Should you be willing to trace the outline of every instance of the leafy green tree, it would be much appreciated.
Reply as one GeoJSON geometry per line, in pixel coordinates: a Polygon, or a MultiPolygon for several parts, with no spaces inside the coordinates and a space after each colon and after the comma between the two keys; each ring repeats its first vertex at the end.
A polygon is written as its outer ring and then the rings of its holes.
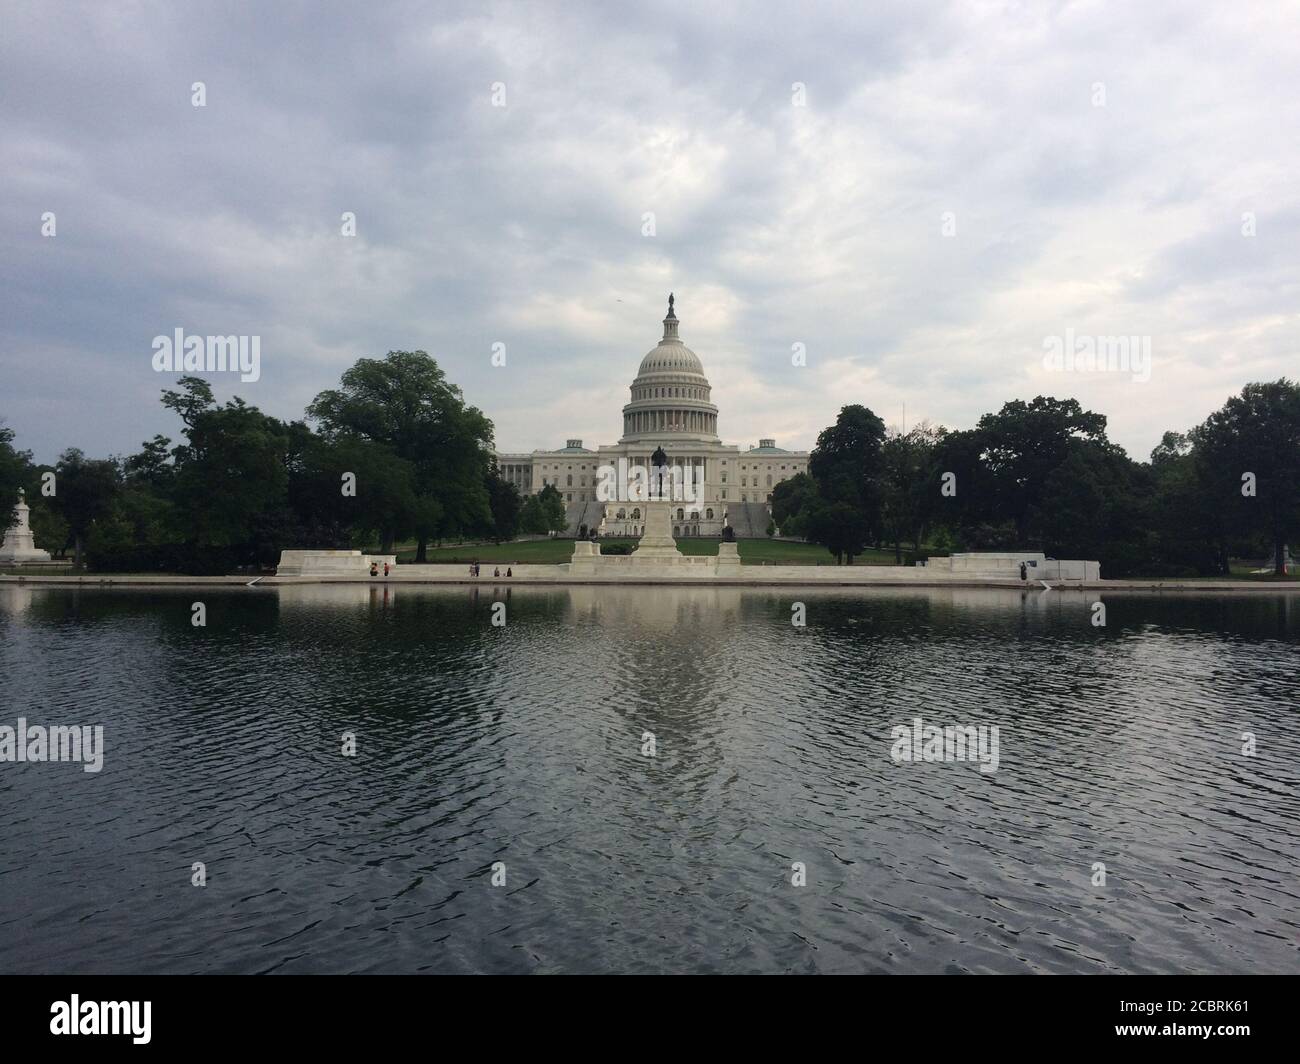
{"type": "Polygon", "coordinates": [[[1048,475],[1030,521],[1032,534],[1048,555],[1060,558],[1099,559],[1105,576],[1124,577],[1147,568],[1151,560],[1148,500],[1154,483],[1151,470],[1133,463],[1119,447],[1074,440],[1064,461],[1048,475]]]}
{"type": "Polygon", "coordinates": [[[563,532],[568,526],[566,509],[561,495],[555,486],[548,484],[543,487],[541,491],[528,497],[522,508],[520,520],[520,527],[523,532],[531,534],[544,534],[552,532],[563,532]]]}
{"type": "Polygon", "coordinates": [[[1029,403],[1017,400],[1006,403],[997,414],[985,414],[979,421],[974,432],[981,464],[988,475],[967,488],[987,489],[991,496],[983,501],[999,517],[1013,521],[1018,547],[1030,542],[1030,513],[1040,503],[1049,475],[1068,458],[1071,441],[1077,440],[1106,443],[1106,417],[1083,409],[1076,399],[1061,400],[1040,396],[1029,403]]]}
{"type": "Polygon", "coordinates": [[[74,546],[74,566],[81,568],[84,542],[96,523],[110,514],[114,499],[120,487],[116,466],[109,460],[88,460],[80,449],[70,448],[61,455],[55,468],[56,478],[55,494],[51,498],[51,503],[66,523],[74,546]]]}
{"type": "Polygon", "coordinates": [[[558,490],[552,485],[546,485],[540,492],[530,495],[524,499],[521,508],[519,522],[519,530],[527,534],[546,534],[553,531],[561,531],[568,526],[563,502],[558,490]]]}
{"type": "Polygon", "coordinates": [[[171,453],[171,439],[161,435],[156,435],[153,439],[142,444],[142,450],[137,454],[129,456],[122,461],[122,472],[124,480],[165,492],[170,487],[175,471],[171,453]]]}
{"type": "MultiPolygon", "coordinates": [[[[321,392],[308,408],[308,417],[319,423],[324,436],[352,435],[387,447],[396,458],[411,464],[416,503],[412,528],[418,540],[416,562],[426,561],[428,540],[485,527],[492,519],[486,476],[491,463],[492,425],[482,412],[466,404],[459,388],[449,383],[436,361],[423,351],[392,351],[383,360],[362,358],[343,374],[340,388],[321,392]]],[[[384,551],[390,551],[398,529],[391,527],[380,530],[384,551]]]]}
{"type": "Polygon", "coordinates": [[[881,521],[886,540],[894,545],[896,561],[902,562],[902,542],[911,542],[913,552],[918,550],[928,524],[935,511],[935,459],[938,446],[945,434],[943,429],[923,423],[904,434],[896,431],[887,436],[882,447],[880,470],[881,521]]]}
{"type": "Polygon", "coordinates": [[[803,537],[807,535],[807,523],[809,515],[820,501],[816,483],[808,473],[799,473],[777,484],[772,491],[772,518],[784,536],[803,537]]]}
{"type": "Polygon", "coordinates": [[[1286,545],[1300,530],[1300,385],[1284,378],[1274,382],[1248,384],[1192,433],[1197,465],[1203,485],[1234,531],[1258,533],[1268,541],[1277,574],[1283,574],[1286,545]],[[1247,489],[1246,484],[1253,484],[1253,495],[1247,489]]]}
{"type": "Polygon", "coordinates": [[[220,407],[214,402],[209,384],[200,378],[181,377],[179,391],[163,391],[163,404],[177,413],[185,426],[185,442],[172,450],[175,468],[171,485],[175,524],[185,543],[198,550],[230,547],[265,560],[274,560],[281,531],[288,522],[288,428],[237,397],[220,407]]]}
{"type": "Polygon", "coordinates": [[[1153,450],[1149,469],[1152,482],[1148,526],[1152,544],[1153,565],[1148,569],[1149,574],[1180,576],[1226,574],[1229,570],[1228,532],[1222,508],[1212,504],[1212,494],[1204,489],[1191,434],[1166,432],[1160,444],[1153,450]]]}
{"type": "Polygon", "coordinates": [[[27,485],[31,463],[31,456],[29,452],[19,452],[13,446],[15,431],[0,423],[0,536],[13,522],[13,507],[16,503],[18,489],[27,485]]]}
{"type": "Polygon", "coordinates": [[[514,539],[518,533],[523,503],[517,488],[502,478],[494,463],[489,475],[487,483],[492,519],[492,537],[496,543],[514,539]]]}
{"type": "Polygon", "coordinates": [[[820,497],[827,503],[843,503],[859,511],[869,539],[876,538],[880,526],[881,508],[880,487],[881,453],[886,431],[883,421],[865,406],[849,405],[841,409],[835,424],[822,432],[809,459],[809,471],[817,485],[820,497]]]}
{"type": "Polygon", "coordinates": [[[853,558],[864,551],[869,541],[871,530],[861,510],[847,502],[823,502],[818,503],[808,518],[807,539],[826,547],[836,558],[838,563],[851,565],[853,558]]]}

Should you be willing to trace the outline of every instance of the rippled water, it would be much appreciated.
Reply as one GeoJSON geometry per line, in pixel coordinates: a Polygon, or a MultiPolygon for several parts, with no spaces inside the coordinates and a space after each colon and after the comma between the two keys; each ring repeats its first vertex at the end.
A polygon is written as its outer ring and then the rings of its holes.
{"type": "Polygon", "coordinates": [[[847,591],[638,588],[454,589],[335,586],[244,591],[114,592],[0,588],[0,723],[104,724],[106,760],[98,775],[68,764],[0,764],[0,972],[606,971],[889,972],[1300,971],[1300,597],[1106,596],[1107,627],[1092,627],[1091,594],[966,590],[847,591]],[[935,724],[999,725],[1000,767],[892,761],[890,729],[918,717],[935,724]],[[191,602],[203,598],[208,626],[191,626],[191,602]],[[807,603],[807,628],[791,626],[793,601],[807,603]],[[356,732],[358,756],[341,756],[341,733],[356,732]],[[495,598],[508,602],[505,627],[490,624],[495,598]],[[191,886],[193,862],[206,864],[207,887],[191,886]],[[642,757],[643,732],[654,733],[658,757],[642,757]],[[807,886],[791,885],[793,863],[806,865],[807,886]],[[505,887],[492,886],[493,863],[505,863],[505,887]],[[1242,756],[1243,732],[1255,734],[1256,755],[1242,756]],[[1092,884],[1094,862],[1106,864],[1106,886],[1092,884]]]}

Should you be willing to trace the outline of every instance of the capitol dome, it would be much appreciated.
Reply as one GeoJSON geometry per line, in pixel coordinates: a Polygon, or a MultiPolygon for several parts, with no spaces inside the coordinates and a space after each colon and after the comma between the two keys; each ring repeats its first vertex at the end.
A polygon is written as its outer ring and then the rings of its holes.
{"type": "Polygon", "coordinates": [[[679,340],[669,340],[665,339],[644,356],[639,368],[638,377],[646,377],[659,370],[674,370],[691,372],[703,377],[703,368],[699,357],[679,340]]]}
{"type": "Polygon", "coordinates": [[[644,356],[631,387],[631,401],[623,408],[624,424],[623,440],[686,440],[717,441],[717,408],[711,402],[711,387],[699,358],[678,336],[678,321],[674,309],[674,298],[670,293],[668,313],[663,322],[664,332],[659,344],[644,356]]]}

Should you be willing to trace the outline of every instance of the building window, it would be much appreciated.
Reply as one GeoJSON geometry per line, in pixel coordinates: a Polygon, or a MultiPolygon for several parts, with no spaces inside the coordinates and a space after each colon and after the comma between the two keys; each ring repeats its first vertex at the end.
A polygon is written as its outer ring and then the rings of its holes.
{"type": "Polygon", "coordinates": [[[772,484],[772,476],[769,472],[766,479],[766,486],[771,488],[772,484]]]}
{"type": "Polygon", "coordinates": [[[573,481],[572,475],[571,474],[567,476],[567,482],[566,486],[572,487],[573,481]]]}
{"type": "Polygon", "coordinates": [[[712,508],[706,509],[706,520],[713,520],[714,516],[714,512],[712,508]]]}

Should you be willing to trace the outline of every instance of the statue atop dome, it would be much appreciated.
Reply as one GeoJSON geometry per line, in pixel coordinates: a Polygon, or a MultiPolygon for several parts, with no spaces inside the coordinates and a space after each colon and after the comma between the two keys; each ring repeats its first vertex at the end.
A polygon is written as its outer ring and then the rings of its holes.
{"type": "Polygon", "coordinates": [[[674,295],[670,292],[667,316],[663,319],[664,331],[662,342],[680,343],[678,335],[678,320],[674,308],[674,295]]]}

